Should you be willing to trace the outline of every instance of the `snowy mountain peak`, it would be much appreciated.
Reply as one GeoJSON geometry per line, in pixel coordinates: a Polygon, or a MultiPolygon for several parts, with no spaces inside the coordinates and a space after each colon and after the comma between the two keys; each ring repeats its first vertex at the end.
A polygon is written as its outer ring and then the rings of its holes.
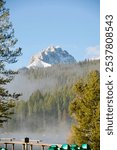
{"type": "Polygon", "coordinates": [[[76,63],[76,61],[73,56],[71,56],[68,52],[64,50],[59,46],[49,46],[48,48],[44,49],[40,52],[37,54],[33,56],[32,57],[30,63],[27,67],[27,68],[36,67],[49,67],[53,65],[54,64],[63,64],[76,63]]]}
{"type": "Polygon", "coordinates": [[[54,52],[56,51],[56,47],[52,46],[49,46],[48,48],[43,51],[49,52],[47,51],[54,52]]]}

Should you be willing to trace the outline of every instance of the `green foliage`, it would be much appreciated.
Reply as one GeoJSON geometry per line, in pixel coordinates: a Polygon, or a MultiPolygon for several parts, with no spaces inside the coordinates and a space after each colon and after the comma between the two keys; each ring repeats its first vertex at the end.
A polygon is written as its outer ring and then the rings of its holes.
{"type": "Polygon", "coordinates": [[[34,68],[36,69],[30,68],[32,69],[23,68],[19,70],[19,74],[14,78],[13,82],[11,82],[10,87],[12,89],[11,91],[15,90],[15,91],[17,90],[18,92],[21,91],[23,95],[22,99],[28,100],[31,94],[37,90],[39,89],[42,93],[50,92],[54,92],[56,89],[61,88],[65,86],[69,86],[69,87],[79,80],[82,76],[83,79],[91,70],[98,70],[100,69],[99,66],[100,61],[99,60],[95,60],[93,61],[87,61],[79,62],[75,64],[65,64],[53,65],[52,67],[44,68],[34,68]],[[16,85],[17,81],[19,85],[19,86],[16,85]],[[25,83],[27,84],[24,84],[25,83]]]}
{"type": "MultiPolygon", "coordinates": [[[[42,131],[50,127],[63,128],[64,124],[65,128],[70,126],[72,122],[72,118],[69,115],[68,110],[70,102],[74,99],[75,95],[74,91],[72,89],[73,84],[76,83],[82,76],[82,80],[80,81],[81,86],[86,79],[85,79],[90,70],[98,69],[99,71],[99,61],[95,60],[97,61],[88,61],[80,62],[76,64],[64,65],[57,65],[47,68],[30,69],[30,70],[26,69],[20,70],[20,74],[17,76],[21,76],[26,77],[26,81],[18,78],[19,84],[23,85],[23,89],[24,93],[25,93],[36,84],[37,88],[37,90],[30,90],[29,94],[31,94],[27,100],[18,102],[15,110],[15,114],[13,118],[9,123],[9,125],[7,128],[15,130],[22,129],[28,129],[32,131],[42,131]],[[29,87],[25,87],[24,83],[28,83],[26,84],[29,87]],[[27,82],[31,81],[31,85],[27,82]],[[26,111],[23,110],[25,109],[26,111]]],[[[78,88],[82,87],[82,88],[79,93],[80,94],[83,89],[83,87],[82,86],[78,87],[78,84],[77,87],[78,88]]],[[[20,87],[19,85],[18,88],[20,87]]]]}
{"type": "Polygon", "coordinates": [[[68,108],[70,101],[74,97],[72,93],[69,88],[65,86],[64,88],[60,89],[57,90],[52,93],[49,92],[44,94],[42,93],[38,90],[33,93],[32,94],[29,99],[27,102],[23,101],[24,100],[17,102],[17,105],[15,109],[15,113],[13,118],[14,119],[9,122],[9,127],[11,130],[13,125],[14,127],[14,129],[21,129],[26,127],[28,129],[32,131],[36,131],[40,129],[41,129],[41,132],[44,129],[46,129],[51,126],[56,126],[54,127],[61,126],[61,123],[64,124],[70,123],[70,118],[68,114],[68,108]],[[14,121],[15,119],[15,123],[14,125],[14,121]]]}
{"type": "Polygon", "coordinates": [[[69,109],[71,115],[74,119],[75,120],[75,124],[72,126],[71,133],[70,141],[78,144],[87,143],[90,145],[91,145],[92,149],[99,150],[100,144],[100,113],[99,115],[100,109],[100,76],[98,71],[93,71],[91,72],[90,72],[86,79],[82,79],[77,82],[74,86],[73,88],[76,94],[75,98],[74,99],[71,103],[69,109]]]}
{"type": "Polygon", "coordinates": [[[13,99],[14,100],[19,97],[20,94],[15,94],[17,93],[10,94],[9,91],[6,90],[5,85],[10,82],[13,78],[14,74],[18,73],[11,70],[7,70],[6,67],[7,64],[13,63],[17,62],[17,57],[21,55],[21,48],[14,50],[13,49],[17,41],[14,36],[14,30],[10,21],[9,20],[9,10],[5,8],[5,2],[4,0],[0,0],[0,126],[2,126],[4,122],[8,119],[10,114],[12,114],[12,112],[10,112],[10,107],[11,109],[14,105],[13,99]]]}

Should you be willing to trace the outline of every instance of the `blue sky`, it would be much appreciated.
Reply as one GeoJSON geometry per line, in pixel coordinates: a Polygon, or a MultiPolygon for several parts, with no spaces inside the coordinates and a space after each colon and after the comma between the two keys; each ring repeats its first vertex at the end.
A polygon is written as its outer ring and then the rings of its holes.
{"type": "Polygon", "coordinates": [[[99,57],[100,33],[100,5],[99,0],[14,0],[16,1],[10,0],[6,0],[6,7],[10,9],[10,20],[12,23],[15,30],[15,36],[18,40],[17,47],[20,46],[22,49],[23,55],[20,57],[18,62],[11,66],[17,68],[29,65],[29,63],[31,56],[37,53],[43,49],[51,45],[57,46],[58,45],[69,52],[70,54],[74,56],[77,61],[92,57],[99,57]]]}

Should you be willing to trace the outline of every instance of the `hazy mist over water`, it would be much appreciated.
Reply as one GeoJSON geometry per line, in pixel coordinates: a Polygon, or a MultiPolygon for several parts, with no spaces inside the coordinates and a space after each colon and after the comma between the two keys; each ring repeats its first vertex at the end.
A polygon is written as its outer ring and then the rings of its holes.
{"type": "Polygon", "coordinates": [[[5,129],[0,130],[0,138],[12,138],[17,141],[18,140],[23,140],[26,138],[24,137],[28,137],[31,140],[40,140],[43,142],[41,143],[57,144],[62,144],[67,142],[67,138],[70,131],[71,130],[67,127],[62,126],[64,127],[58,129],[54,129],[54,127],[48,128],[50,129],[43,131],[45,132],[34,132],[22,130],[23,131],[10,132],[3,130],[5,129]]]}
{"type": "MultiPolygon", "coordinates": [[[[14,143],[16,141],[25,141],[23,140],[27,137],[28,137],[30,142],[31,140],[35,143],[33,140],[40,141],[42,142],[39,142],[40,144],[43,143],[54,145],[58,144],[62,144],[67,143],[67,138],[69,133],[69,129],[64,127],[63,128],[59,128],[57,131],[52,129],[55,127],[52,127],[48,129],[48,131],[46,130],[45,132],[41,133],[37,132],[25,131],[21,130],[23,131],[11,132],[7,132],[3,130],[2,132],[0,129],[0,136],[1,140],[3,138],[8,138],[13,139],[14,143]]],[[[14,145],[15,149],[16,150],[21,150],[22,148],[22,144],[16,144],[14,145]]],[[[42,147],[41,146],[33,145],[33,150],[42,150],[42,147]]],[[[7,145],[8,150],[12,150],[12,145],[10,144],[7,145]]],[[[48,148],[49,147],[44,147],[44,150],[47,150],[48,148]]],[[[0,147],[4,147],[4,144],[1,144],[0,147]]],[[[30,146],[28,146],[28,150],[30,150],[30,146]]]]}

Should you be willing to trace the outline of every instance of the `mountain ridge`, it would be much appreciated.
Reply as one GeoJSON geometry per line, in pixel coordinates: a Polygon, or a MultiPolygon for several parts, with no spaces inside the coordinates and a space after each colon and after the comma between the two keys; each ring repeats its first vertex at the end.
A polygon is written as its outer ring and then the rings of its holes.
{"type": "Polygon", "coordinates": [[[27,67],[28,68],[42,67],[46,68],[44,67],[50,67],[55,64],[65,64],[76,63],[76,62],[75,58],[71,55],[65,50],[64,50],[59,46],[49,46],[48,48],[44,49],[40,52],[36,54],[33,56],[32,57],[30,63],[27,67]]]}

